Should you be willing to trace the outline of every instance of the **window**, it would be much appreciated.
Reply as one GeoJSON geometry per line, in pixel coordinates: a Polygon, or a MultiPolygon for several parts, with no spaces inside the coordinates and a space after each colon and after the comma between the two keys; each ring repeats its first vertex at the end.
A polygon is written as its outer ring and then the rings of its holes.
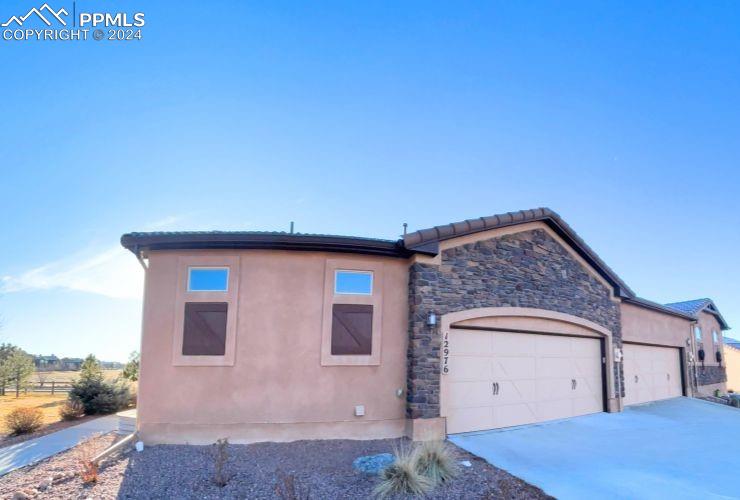
{"type": "Polygon", "coordinates": [[[188,286],[187,290],[190,292],[226,292],[228,289],[228,282],[229,272],[228,268],[202,268],[192,267],[188,269],[188,286]]]}
{"type": "Polygon", "coordinates": [[[337,270],[335,273],[335,287],[334,289],[336,294],[372,295],[373,291],[373,273],[368,271],[359,271],[337,270]]]}
{"type": "Polygon", "coordinates": [[[238,322],[238,296],[240,288],[240,257],[223,252],[216,254],[204,254],[200,252],[180,254],[177,259],[177,284],[174,308],[174,330],[172,336],[172,362],[174,366],[234,366],[236,354],[236,330],[238,322]]]}
{"type": "Polygon", "coordinates": [[[334,304],[332,310],[331,355],[370,355],[372,351],[372,337],[373,305],[342,304],[334,304]]]}
{"type": "Polygon", "coordinates": [[[190,356],[223,356],[225,353],[228,304],[224,302],[185,302],[182,354],[190,356]]]}
{"type": "Polygon", "coordinates": [[[702,332],[701,328],[697,326],[696,328],[695,326],[695,338],[697,343],[701,343],[702,341],[702,332]]]}
{"type": "Polygon", "coordinates": [[[711,333],[713,333],[712,338],[713,338],[713,342],[716,346],[719,342],[719,339],[717,331],[716,330],[711,333]]]}
{"type": "Polygon", "coordinates": [[[376,366],[380,364],[383,297],[384,263],[369,259],[349,258],[351,259],[327,259],[324,273],[321,358],[321,366],[376,366]]]}

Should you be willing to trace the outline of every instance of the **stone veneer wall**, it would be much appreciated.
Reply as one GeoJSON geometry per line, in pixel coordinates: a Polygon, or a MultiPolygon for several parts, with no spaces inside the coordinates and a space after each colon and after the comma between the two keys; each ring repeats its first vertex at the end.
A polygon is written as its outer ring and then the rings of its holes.
{"type": "MultiPolygon", "coordinates": [[[[542,228],[459,246],[442,252],[440,265],[414,263],[410,269],[409,294],[410,316],[409,326],[407,418],[432,418],[440,415],[440,353],[441,335],[438,329],[426,325],[428,314],[434,312],[439,315],[470,309],[486,307],[524,307],[544,309],[575,315],[592,321],[611,330],[616,345],[621,345],[621,329],[619,305],[610,299],[610,290],[594,277],[542,228]]],[[[623,390],[623,383],[618,381],[619,387],[623,390]]]]}
{"type": "Polygon", "coordinates": [[[699,386],[714,384],[726,382],[727,380],[726,370],[724,366],[719,366],[714,365],[705,367],[697,366],[697,372],[698,384],[699,386]]]}

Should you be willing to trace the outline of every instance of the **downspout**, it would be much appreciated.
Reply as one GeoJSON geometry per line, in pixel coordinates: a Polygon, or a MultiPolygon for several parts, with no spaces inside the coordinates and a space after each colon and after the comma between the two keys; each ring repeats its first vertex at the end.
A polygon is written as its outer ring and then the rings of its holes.
{"type": "Polygon", "coordinates": [[[692,397],[697,397],[699,392],[698,387],[698,382],[697,363],[695,355],[697,351],[695,341],[696,343],[695,330],[694,332],[697,322],[698,321],[691,321],[690,326],[689,339],[690,351],[687,356],[690,361],[691,368],[693,373],[691,378],[693,383],[692,384],[692,397]]]}
{"type": "MultiPolygon", "coordinates": [[[[137,244],[134,248],[134,253],[144,271],[141,320],[139,352],[139,366],[138,383],[136,407],[136,416],[135,431],[131,436],[138,436],[140,430],[139,421],[140,423],[139,413],[141,409],[141,405],[138,397],[141,388],[143,367],[143,343],[144,328],[146,317],[146,303],[148,272],[149,268],[144,260],[142,252],[141,253],[137,244]]],[[[133,442],[133,437],[130,438],[133,442]]]]}
{"type": "Polygon", "coordinates": [[[142,252],[139,251],[139,249],[138,245],[135,245],[133,251],[134,249],[134,254],[135,254],[138,261],[146,273],[148,269],[148,267],[145,262],[143,256],[142,252]]]}

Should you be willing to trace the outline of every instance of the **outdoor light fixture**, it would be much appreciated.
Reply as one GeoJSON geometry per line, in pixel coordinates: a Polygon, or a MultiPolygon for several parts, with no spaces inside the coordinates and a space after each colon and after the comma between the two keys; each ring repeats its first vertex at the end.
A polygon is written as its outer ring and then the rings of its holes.
{"type": "Polygon", "coordinates": [[[428,316],[427,322],[428,326],[434,326],[436,325],[437,319],[436,315],[434,312],[430,312],[428,316]]]}

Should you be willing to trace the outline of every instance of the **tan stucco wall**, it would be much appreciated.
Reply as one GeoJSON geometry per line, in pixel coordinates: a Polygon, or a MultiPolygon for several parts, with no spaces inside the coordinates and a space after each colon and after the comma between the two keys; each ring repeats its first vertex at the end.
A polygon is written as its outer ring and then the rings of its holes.
{"type": "Polygon", "coordinates": [[[740,392],[740,350],[734,348],[727,345],[724,349],[724,354],[726,362],[727,380],[726,386],[728,390],[732,390],[735,392],[740,392]]]}
{"type": "Polygon", "coordinates": [[[336,258],[336,254],[252,250],[248,251],[151,252],[147,274],[143,321],[138,423],[142,438],[149,442],[176,442],[209,443],[220,437],[229,437],[232,442],[332,437],[396,437],[405,434],[405,393],[398,397],[396,389],[405,390],[406,380],[407,297],[408,263],[398,259],[364,256],[342,255],[343,259],[355,261],[361,270],[363,261],[383,264],[381,361],[379,366],[321,366],[321,355],[325,267],[327,259],[336,258]],[[178,257],[200,256],[236,256],[239,260],[239,288],[235,359],[234,366],[173,366],[173,338],[176,309],[178,257]],[[365,417],[354,417],[355,405],[365,405],[365,417]]]}
{"type": "Polygon", "coordinates": [[[691,334],[691,321],[686,319],[626,303],[620,305],[621,311],[622,337],[623,341],[687,348],[687,341],[691,334]]]}
{"type": "Polygon", "coordinates": [[[706,355],[704,366],[714,366],[718,365],[715,354],[718,349],[722,352],[723,348],[722,330],[719,323],[714,315],[704,312],[699,314],[697,325],[702,329],[702,334],[703,344],[706,355]],[[718,343],[714,345],[712,331],[716,331],[718,335],[718,343]]]}

